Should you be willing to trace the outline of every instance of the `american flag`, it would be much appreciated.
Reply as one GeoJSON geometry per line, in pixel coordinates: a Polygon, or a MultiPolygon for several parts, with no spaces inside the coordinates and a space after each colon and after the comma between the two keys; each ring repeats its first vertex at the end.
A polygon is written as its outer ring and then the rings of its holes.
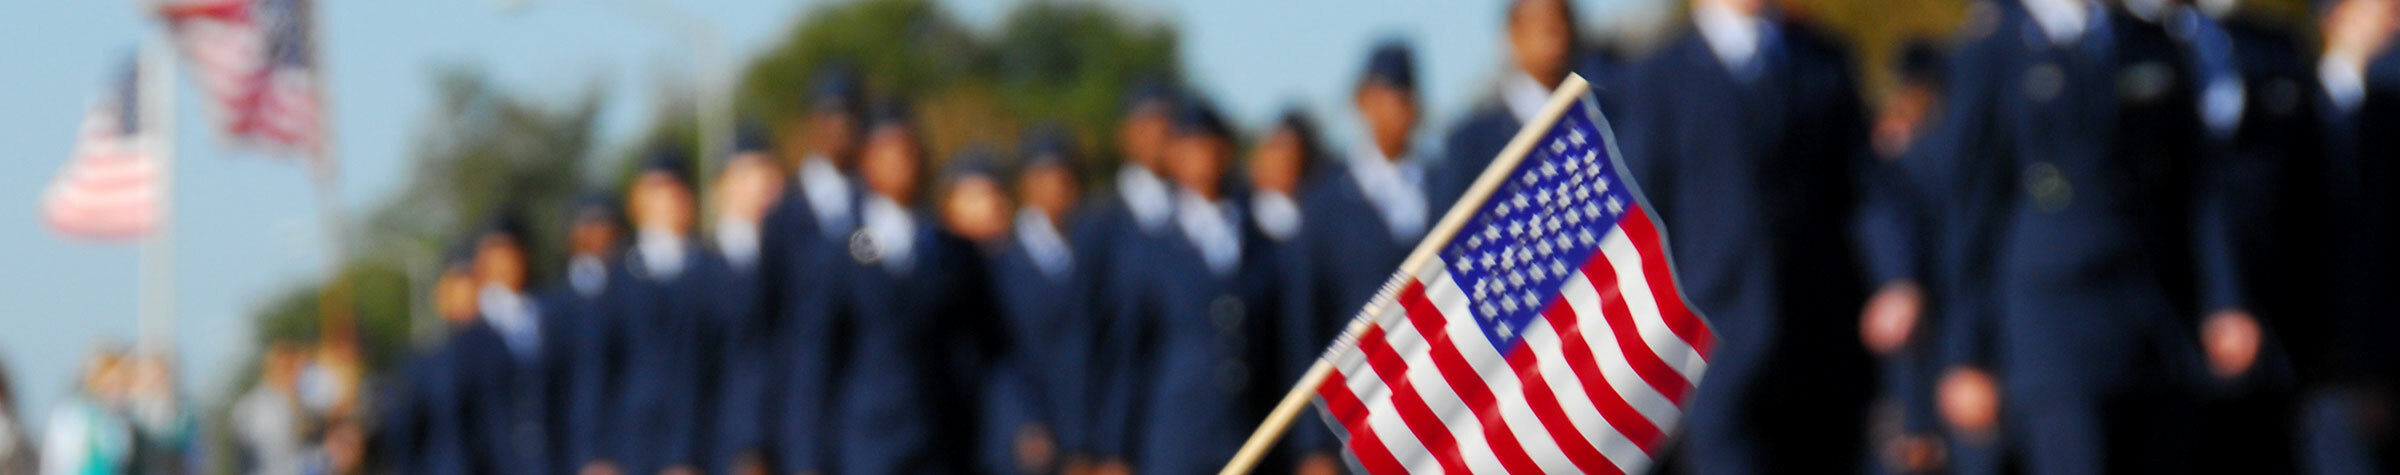
{"type": "Polygon", "coordinates": [[[1355,327],[1329,350],[1334,373],[1317,389],[1317,402],[1357,463],[1367,473],[1639,473],[1649,467],[1705,370],[1713,338],[1710,328],[1679,295],[1656,221],[1644,209],[1589,98],[1582,98],[1560,116],[1448,241],[1440,244],[1438,258],[1404,272],[1367,311],[1372,324],[1355,327]]]}
{"type": "Polygon", "coordinates": [[[216,105],[215,111],[223,131],[235,140],[313,158],[321,158],[318,79],[311,26],[313,6],[308,0],[183,0],[164,3],[158,10],[175,35],[181,51],[196,65],[198,82],[216,105]]]}
{"type": "Polygon", "coordinates": [[[149,231],[160,218],[158,165],[144,147],[140,122],[138,92],[140,78],[138,68],[129,60],[110,92],[94,102],[83,121],[74,153],[45,192],[40,206],[47,225],[63,235],[91,239],[120,239],[138,236],[149,231]]]}

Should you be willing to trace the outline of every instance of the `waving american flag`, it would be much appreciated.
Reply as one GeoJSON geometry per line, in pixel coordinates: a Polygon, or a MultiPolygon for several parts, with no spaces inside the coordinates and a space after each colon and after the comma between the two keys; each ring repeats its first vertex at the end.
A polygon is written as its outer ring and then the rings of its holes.
{"type": "Polygon", "coordinates": [[[160,218],[160,169],[154,158],[144,147],[138,93],[140,81],[138,68],[130,59],[107,93],[95,101],[84,118],[73,154],[44,193],[40,206],[44,221],[55,231],[68,236],[87,239],[121,239],[135,237],[148,232],[160,218]]]}
{"type": "Polygon", "coordinates": [[[1500,160],[1460,205],[1473,211],[1453,235],[1435,234],[1436,258],[1417,260],[1366,310],[1370,324],[1356,325],[1328,352],[1333,374],[1316,391],[1318,403],[1361,469],[1369,473],[1624,473],[1644,471],[1683,412],[1684,404],[1705,371],[1713,337],[1706,323],[1679,295],[1658,227],[1614,152],[1602,118],[1577,80],[1553,104],[1555,122],[1530,124],[1521,161],[1500,160]]]}
{"type": "Polygon", "coordinates": [[[312,158],[320,158],[319,90],[311,22],[313,7],[309,0],[181,0],[162,3],[158,11],[175,35],[179,47],[196,67],[198,82],[216,106],[214,110],[224,134],[240,142],[312,158]]]}

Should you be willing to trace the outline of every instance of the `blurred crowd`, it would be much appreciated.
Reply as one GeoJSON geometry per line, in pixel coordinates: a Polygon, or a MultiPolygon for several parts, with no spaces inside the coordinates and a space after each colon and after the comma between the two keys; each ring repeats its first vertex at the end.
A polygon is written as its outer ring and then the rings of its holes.
{"type": "MultiPolygon", "coordinates": [[[[365,469],[398,473],[1205,473],[1214,471],[1570,73],[1590,80],[1623,156],[1665,228],[1681,287],[1721,340],[1676,437],[1656,442],[1662,469],[1690,472],[2368,473],[2400,469],[2390,418],[2400,359],[2392,350],[2390,231],[2400,223],[2387,128],[2400,114],[2400,64],[2383,51],[2399,20],[2392,0],[2324,0],[2312,30],[2253,20],[2235,0],[1980,0],[1958,36],[1914,43],[1896,64],[1901,86],[1870,108],[1846,44],[1767,0],[1690,0],[1688,22],[1640,53],[1582,44],[1568,1],[1514,0],[1481,21],[1505,21],[1509,59],[1492,95],[1449,130],[1422,134],[1415,54],[1406,40],[1383,41],[1361,61],[1350,99],[1362,127],[1353,143],[1331,143],[1298,108],[1256,131],[1222,119],[1204,92],[1159,81],[1125,92],[1120,125],[1101,150],[1078,150],[1071,129],[1034,127],[1013,151],[981,146],[932,161],[907,98],[871,92],[839,65],[824,67],[790,121],[743,125],[730,152],[696,171],[680,147],[653,150],[628,185],[576,203],[567,243],[529,242],[523,221],[506,212],[457,242],[431,295],[447,336],[368,385],[365,469]],[[528,248],[561,245],[571,255],[557,282],[528,282],[528,248]]],[[[299,379],[271,356],[266,383],[240,403],[246,451],[260,473],[301,473],[313,445],[298,433],[299,379]]],[[[92,422],[87,453],[122,451],[147,425],[104,376],[88,389],[92,422]]],[[[1261,470],[1315,474],[1347,471],[1335,432],[1302,422],[1261,470]]]]}

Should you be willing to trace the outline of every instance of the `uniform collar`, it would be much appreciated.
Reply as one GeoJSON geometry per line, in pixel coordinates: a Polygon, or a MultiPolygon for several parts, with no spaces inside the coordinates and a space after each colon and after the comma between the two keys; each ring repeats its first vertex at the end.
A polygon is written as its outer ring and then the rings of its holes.
{"type": "Polygon", "coordinates": [[[887,270],[897,273],[906,270],[912,258],[917,224],[914,215],[905,207],[890,199],[880,195],[871,194],[862,199],[862,234],[873,247],[875,260],[880,262],[887,270]]]}
{"type": "Polygon", "coordinates": [[[852,192],[848,178],[832,165],[831,160],[821,155],[812,155],[802,161],[796,173],[805,197],[821,229],[831,237],[846,234],[851,224],[851,204],[852,192]]]}
{"type": "Polygon", "coordinates": [[[747,270],[753,267],[759,255],[760,241],[760,233],[758,223],[754,221],[732,217],[722,217],[714,228],[713,235],[718,252],[737,269],[747,270]]]}
{"type": "Polygon", "coordinates": [[[1765,33],[1766,23],[1756,16],[1742,13],[1714,2],[1701,2],[1693,7],[1691,16],[1700,37],[1719,61],[1730,71],[1745,71],[1749,69],[1761,48],[1765,33]]]}
{"type": "Polygon", "coordinates": [[[2035,25],[2053,45],[2064,45],[2072,43],[2081,38],[2100,14],[2099,7],[2085,0],[2022,0],[2022,4],[2035,25]]]}
{"type": "Polygon", "coordinates": [[[1156,233],[1164,226],[1174,207],[1167,185],[1152,172],[1144,167],[1128,165],[1121,168],[1117,175],[1117,190],[1138,224],[1145,232],[1156,233]]]}
{"type": "Polygon", "coordinates": [[[1551,91],[1534,78],[1524,72],[1517,72],[1504,79],[1501,85],[1501,95],[1502,103],[1519,123],[1531,123],[1547,104],[1551,91]]]}
{"type": "Polygon", "coordinates": [[[541,337],[539,326],[536,320],[536,308],[518,292],[496,285],[487,285],[480,290],[477,299],[482,320],[498,332],[512,354],[521,360],[529,360],[540,352],[541,337]]]}
{"type": "Polygon", "coordinates": [[[1285,193],[1275,191],[1259,190],[1251,194],[1251,204],[1253,220],[1267,237],[1279,242],[1289,240],[1301,230],[1303,222],[1301,210],[1295,200],[1285,193]]]}
{"type": "Polygon", "coordinates": [[[1073,255],[1054,222],[1044,212],[1029,206],[1021,208],[1017,214],[1013,228],[1018,245],[1025,249],[1033,264],[1045,275],[1054,279],[1065,277],[1073,266],[1073,255]]]}
{"type": "Polygon", "coordinates": [[[567,267],[567,277],[570,288],[577,294],[586,298],[596,296],[606,288],[608,278],[606,264],[598,256],[588,255],[578,255],[571,258],[567,267]]]}
{"type": "Polygon", "coordinates": [[[637,238],[635,248],[636,256],[646,276],[654,280],[671,280],[679,276],[686,266],[686,240],[684,236],[670,231],[656,230],[642,230],[637,238]]]}
{"type": "Polygon", "coordinates": [[[1377,146],[1369,144],[1352,147],[1347,168],[1362,193],[1382,218],[1391,236],[1396,240],[1411,241],[1423,232],[1427,217],[1427,204],[1423,191],[1423,169],[1413,160],[1402,158],[1396,160],[1385,157],[1377,146]]]}
{"type": "Polygon", "coordinates": [[[1203,260],[1211,272],[1219,276],[1229,275],[1238,268],[1242,250],[1235,207],[1227,203],[1210,201],[1191,191],[1177,190],[1175,198],[1175,219],[1181,231],[1199,252],[1203,260]]]}

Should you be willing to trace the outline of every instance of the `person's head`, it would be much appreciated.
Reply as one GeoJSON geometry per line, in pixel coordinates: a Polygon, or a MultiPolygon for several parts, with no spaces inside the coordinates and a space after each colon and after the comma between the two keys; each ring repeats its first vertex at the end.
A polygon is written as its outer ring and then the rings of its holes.
{"type": "Polygon", "coordinates": [[[81,382],[82,388],[87,394],[104,403],[114,403],[123,395],[127,384],[125,361],[125,354],[122,346],[113,342],[104,342],[97,345],[94,351],[87,357],[81,382]]]}
{"type": "Polygon", "coordinates": [[[1572,63],[1576,43],[1579,39],[1575,25],[1576,18],[1569,0],[1515,0],[1510,4],[1507,16],[1507,28],[1508,40],[1516,66],[1546,87],[1554,88],[1563,80],[1572,63]]]}
{"type": "Polygon", "coordinates": [[[1295,194],[1310,170],[1320,158],[1315,124],[1302,109],[1295,108],[1286,112],[1276,123],[1275,127],[1253,147],[1248,164],[1248,175],[1251,185],[1258,189],[1290,195],[1295,194]]]}
{"type": "Polygon", "coordinates": [[[987,148],[978,146],[969,148],[950,160],[943,175],[941,197],[939,208],[944,227],[954,234],[974,242],[995,242],[1009,230],[1013,207],[1002,183],[996,155],[987,148]]]}
{"type": "Polygon", "coordinates": [[[1162,164],[1163,173],[1170,181],[1207,199],[1214,200],[1222,197],[1225,172],[1232,148],[1232,140],[1230,128],[1205,99],[1194,97],[1179,108],[1162,164]]]}
{"type": "Polygon", "coordinates": [[[1879,110],[1873,134],[1873,146],[1879,158],[1890,160],[1897,158],[1911,146],[1921,126],[1938,112],[1940,97],[1947,84],[1944,60],[1937,46],[1923,42],[1911,42],[1901,55],[1899,67],[1901,78],[1900,84],[1879,110]]]}
{"type": "Polygon", "coordinates": [[[1395,40],[1382,43],[1374,49],[1357,85],[1354,100],[1373,142],[1387,157],[1398,158],[1406,155],[1409,140],[1419,119],[1419,114],[1416,90],[1416,69],[1412,49],[1407,43],[1395,40]]]}
{"type": "Polygon", "coordinates": [[[2325,0],[2320,8],[2323,12],[2320,28],[2324,43],[2323,50],[2327,58],[2347,62],[2363,69],[2368,61],[2382,54],[2396,31],[2400,29],[2400,6],[2393,0],[2325,0]]]}
{"type": "Polygon", "coordinates": [[[1041,211],[1055,222],[1062,221],[1076,204],[1080,194],[1080,188],[1077,155],[1072,137],[1063,129],[1052,127],[1042,127],[1030,132],[1024,141],[1023,163],[1017,177],[1018,198],[1024,205],[1041,211]]]}
{"type": "Polygon", "coordinates": [[[568,227],[569,249],[573,255],[582,256],[605,257],[614,252],[620,233],[619,220],[613,198],[605,195],[597,194],[580,198],[572,211],[568,227]]]}
{"type": "Polygon", "coordinates": [[[447,323],[455,326],[474,321],[478,311],[478,283],[473,263],[474,250],[470,247],[463,246],[458,250],[454,250],[432,286],[433,310],[447,323]]]}
{"type": "Polygon", "coordinates": [[[626,199],[634,225],[641,232],[687,235],[693,226],[694,201],[687,161],[684,154],[677,146],[663,146],[656,149],[637,174],[630,188],[626,199]]]}
{"type": "Polygon", "coordinates": [[[308,351],[303,345],[288,341],[272,342],[261,359],[261,383],[288,391],[295,389],[299,375],[308,362],[308,351]]]}
{"type": "Polygon", "coordinates": [[[713,190],[717,195],[715,203],[718,218],[755,222],[761,221],[782,193],[785,175],[772,155],[772,149],[763,132],[745,125],[738,137],[735,149],[721,166],[713,190]]]}
{"type": "Polygon", "coordinates": [[[1176,94],[1171,87],[1159,82],[1144,82],[1128,92],[1116,137],[1118,153],[1129,164],[1156,169],[1171,131],[1175,113],[1176,94]]]}
{"type": "Polygon", "coordinates": [[[833,161],[836,167],[848,167],[856,152],[860,125],[860,109],[864,104],[857,79],[846,68],[839,66],[826,66],[814,79],[805,114],[795,130],[787,130],[787,138],[798,138],[793,144],[806,146],[785,158],[803,159],[812,154],[821,155],[833,161]]]}
{"type": "MultiPolygon", "coordinates": [[[[1696,7],[1702,5],[1713,5],[1731,10],[1731,11],[1745,15],[1755,16],[1763,14],[1767,4],[1767,0],[1689,0],[1696,7]]],[[[2080,3],[2087,0],[2068,0],[2080,3]]]]}
{"type": "Polygon", "coordinates": [[[858,172],[867,189],[883,197],[905,205],[912,203],[917,193],[923,166],[923,149],[907,106],[899,103],[889,103],[878,106],[870,118],[867,137],[861,152],[858,172]]]}
{"type": "Polygon", "coordinates": [[[526,283],[527,254],[524,247],[526,233],[520,219],[503,210],[476,235],[473,262],[473,273],[477,288],[490,287],[504,288],[513,291],[521,291],[526,283]]]}

